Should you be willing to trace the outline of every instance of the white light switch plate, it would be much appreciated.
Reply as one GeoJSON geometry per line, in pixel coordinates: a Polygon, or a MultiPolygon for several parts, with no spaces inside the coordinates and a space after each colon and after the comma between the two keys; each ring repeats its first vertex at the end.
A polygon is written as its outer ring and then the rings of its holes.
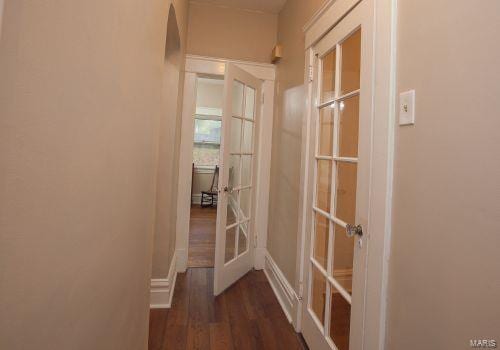
{"type": "Polygon", "coordinates": [[[415,125],[415,90],[410,90],[400,94],[399,103],[399,125],[415,125]]]}

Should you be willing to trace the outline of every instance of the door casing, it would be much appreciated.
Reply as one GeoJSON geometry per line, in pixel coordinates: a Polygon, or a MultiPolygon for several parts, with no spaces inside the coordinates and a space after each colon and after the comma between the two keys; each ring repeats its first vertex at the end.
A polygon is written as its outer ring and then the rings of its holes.
{"type": "Polygon", "coordinates": [[[275,66],[270,64],[231,60],[203,56],[187,55],[186,60],[182,112],[182,122],[178,186],[176,236],[176,266],[177,272],[185,272],[187,268],[187,263],[189,244],[189,227],[191,196],[192,164],[193,158],[194,118],[196,103],[196,80],[198,76],[224,76],[226,64],[230,62],[247,71],[263,81],[262,86],[261,120],[258,129],[258,151],[255,164],[257,168],[257,176],[255,185],[256,197],[254,232],[254,268],[260,270],[264,268],[264,264],[266,248],[270,183],[271,151],[274,102],[275,66]]]}

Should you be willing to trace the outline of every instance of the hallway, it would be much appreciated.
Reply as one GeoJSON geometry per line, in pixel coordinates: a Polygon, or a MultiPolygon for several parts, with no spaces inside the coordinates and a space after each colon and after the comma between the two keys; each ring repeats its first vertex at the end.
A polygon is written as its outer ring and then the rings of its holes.
{"type": "Polygon", "coordinates": [[[218,297],[213,297],[213,269],[201,268],[191,268],[186,273],[178,275],[173,303],[171,309],[152,309],[150,317],[149,350],[204,349],[216,350],[233,349],[307,349],[286,318],[263,272],[259,271],[252,271],[218,297]]]}
{"type": "Polygon", "coordinates": [[[0,0],[0,350],[421,350],[500,349],[500,156],[500,45],[500,0],[467,1],[363,0],[0,0]]]}

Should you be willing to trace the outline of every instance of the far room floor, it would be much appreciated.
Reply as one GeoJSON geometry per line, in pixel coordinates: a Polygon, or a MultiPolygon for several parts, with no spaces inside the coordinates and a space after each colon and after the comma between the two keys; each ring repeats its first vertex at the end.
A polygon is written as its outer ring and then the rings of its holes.
{"type": "Polygon", "coordinates": [[[192,268],[199,267],[214,267],[215,247],[216,219],[217,213],[217,207],[207,207],[203,208],[199,205],[193,204],[191,207],[190,226],[189,235],[189,246],[188,267],[192,268]]]}

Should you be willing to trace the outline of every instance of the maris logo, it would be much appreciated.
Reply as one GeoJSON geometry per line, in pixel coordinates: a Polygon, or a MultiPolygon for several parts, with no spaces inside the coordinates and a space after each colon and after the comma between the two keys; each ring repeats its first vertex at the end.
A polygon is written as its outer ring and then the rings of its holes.
{"type": "Polygon", "coordinates": [[[482,348],[493,349],[497,348],[497,341],[493,339],[471,339],[470,342],[470,347],[473,348],[482,348]]]}

